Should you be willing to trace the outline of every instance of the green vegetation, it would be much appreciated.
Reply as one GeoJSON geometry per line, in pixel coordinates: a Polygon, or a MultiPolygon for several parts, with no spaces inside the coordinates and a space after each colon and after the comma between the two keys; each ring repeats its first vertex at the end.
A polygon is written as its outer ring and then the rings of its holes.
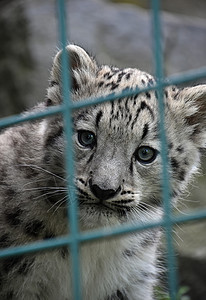
{"type": "MultiPolygon", "coordinates": [[[[156,287],[155,292],[155,296],[157,300],[170,300],[170,297],[168,293],[164,291],[163,291],[161,287],[156,287]]],[[[189,296],[185,295],[189,290],[189,288],[184,286],[182,287],[180,287],[180,288],[177,295],[177,300],[191,300],[189,296]]]]}
{"type": "Polygon", "coordinates": [[[148,8],[149,6],[149,5],[148,1],[144,0],[110,0],[110,2],[117,3],[133,4],[143,8],[148,8]]]}

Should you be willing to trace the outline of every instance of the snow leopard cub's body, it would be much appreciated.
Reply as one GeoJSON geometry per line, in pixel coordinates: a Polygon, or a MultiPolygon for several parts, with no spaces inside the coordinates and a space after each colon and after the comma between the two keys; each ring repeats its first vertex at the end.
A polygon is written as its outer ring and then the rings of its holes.
{"type": "MultiPolygon", "coordinates": [[[[162,216],[161,189],[160,178],[161,168],[160,145],[158,131],[158,105],[155,90],[137,95],[98,105],[83,108],[73,112],[76,182],[79,205],[79,224],[82,231],[122,224],[138,222],[142,223],[159,220],[162,216]]],[[[62,119],[60,115],[27,123],[5,130],[0,137],[0,248],[15,246],[63,235],[67,232],[67,221],[65,205],[65,196],[64,139],[62,119]]],[[[85,244],[81,247],[82,293],[84,300],[149,300],[153,299],[153,287],[156,281],[158,269],[156,265],[157,253],[161,229],[140,232],[116,238],[85,244]]],[[[200,157],[200,149],[205,146],[206,134],[205,109],[206,85],[180,90],[174,87],[168,87],[165,91],[165,114],[171,182],[171,196],[174,206],[178,197],[184,190],[191,176],[198,169],[200,157]]],[[[27,300],[72,300],[69,251],[65,248],[55,250],[8,258],[0,261],[0,299],[27,300]]],[[[120,92],[126,88],[144,87],[155,83],[154,79],[149,75],[136,69],[120,69],[107,66],[99,66],[83,49],[73,45],[66,47],[70,54],[72,82],[72,97],[75,102],[87,98],[100,97],[120,92]]],[[[51,75],[51,79],[46,101],[35,108],[34,112],[44,110],[49,106],[61,104],[60,63],[60,53],[55,57],[51,75]]]]}

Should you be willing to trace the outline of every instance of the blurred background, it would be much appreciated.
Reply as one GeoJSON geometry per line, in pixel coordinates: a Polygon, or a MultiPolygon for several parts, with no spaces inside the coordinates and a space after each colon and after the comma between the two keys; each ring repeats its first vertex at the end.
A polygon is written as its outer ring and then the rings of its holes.
{"type": "MultiPolygon", "coordinates": [[[[30,107],[44,99],[53,57],[57,51],[59,43],[56,2],[52,0],[0,0],[0,117],[16,114],[30,107]]],[[[110,64],[122,67],[136,67],[154,74],[152,51],[152,31],[150,1],[144,0],[67,0],[66,11],[68,18],[68,41],[84,47],[97,58],[100,64],[110,64]]],[[[206,0],[163,0],[162,5],[162,23],[164,63],[165,75],[177,74],[186,71],[206,66],[206,0]]],[[[179,267],[179,277],[181,286],[188,286],[191,300],[206,300],[206,220],[178,226],[174,235],[179,267]]],[[[186,214],[191,211],[206,209],[206,162],[204,162],[201,174],[197,180],[193,182],[190,190],[179,206],[179,210],[186,214]]],[[[206,83],[206,78],[193,83],[206,83]]]]}

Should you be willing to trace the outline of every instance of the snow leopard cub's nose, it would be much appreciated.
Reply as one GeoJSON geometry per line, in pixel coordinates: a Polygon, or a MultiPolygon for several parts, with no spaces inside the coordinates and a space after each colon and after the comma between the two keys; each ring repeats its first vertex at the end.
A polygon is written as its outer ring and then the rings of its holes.
{"type": "Polygon", "coordinates": [[[92,192],[99,200],[103,201],[113,197],[120,192],[121,188],[120,185],[116,190],[112,189],[103,189],[99,186],[97,184],[93,184],[92,181],[92,179],[89,180],[89,185],[92,192]]]}

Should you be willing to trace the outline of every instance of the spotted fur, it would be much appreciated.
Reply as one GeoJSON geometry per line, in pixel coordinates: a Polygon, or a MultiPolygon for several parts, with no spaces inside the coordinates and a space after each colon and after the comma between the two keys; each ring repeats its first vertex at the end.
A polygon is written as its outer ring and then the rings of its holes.
{"type": "MultiPolygon", "coordinates": [[[[161,178],[161,150],[159,136],[158,94],[152,89],[146,92],[123,97],[116,100],[75,110],[73,114],[73,141],[75,153],[75,183],[77,192],[79,226],[81,232],[129,223],[136,224],[157,221],[162,218],[161,178]]],[[[61,114],[44,119],[29,122],[8,129],[0,134],[0,248],[22,245],[63,235],[67,233],[66,187],[65,154],[65,139],[61,114]]],[[[154,300],[153,290],[159,270],[157,259],[161,233],[159,228],[138,232],[124,236],[83,244],[80,249],[82,294],[84,300],[154,300]]],[[[167,87],[164,92],[166,130],[168,143],[169,174],[171,179],[171,202],[174,207],[178,198],[184,191],[193,174],[199,169],[201,150],[205,146],[206,138],[206,85],[180,89],[173,87],[167,87]]],[[[9,257],[0,261],[0,299],[27,300],[72,300],[70,253],[68,248],[63,248],[15,257],[9,257]]],[[[150,75],[137,69],[123,69],[107,66],[100,66],[81,47],[70,45],[66,48],[70,56],[72,89],[71,97],[74,102],[89,99],[99,98],[125,91],[154,86],[156,80],[150,75]]],[[[33,108],[32,113],[45,110],[50,106],[58,105],[62,102],[60,65],[61,59],[61,51],[54,59],[46,101],[33,108]]]]}

